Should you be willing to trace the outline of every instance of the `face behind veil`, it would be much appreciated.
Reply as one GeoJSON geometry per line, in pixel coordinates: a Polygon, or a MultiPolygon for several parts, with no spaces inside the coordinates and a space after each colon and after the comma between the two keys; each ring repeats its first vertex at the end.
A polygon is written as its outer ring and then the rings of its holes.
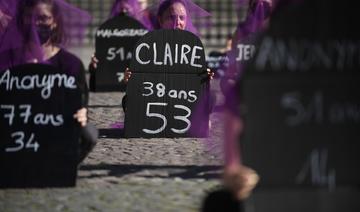
{"type": "Polygon", "coordinates": [[[0,70],[13,67],[21,64],[35,62],[46,63],[38,34],[38,27],[35,20],[34,9],[38,3],[43,3],[52,5],[57,8],[59,19],[56,20],[63,22],[63,27],[62,31],[64,35],[62,38],[56,45],[63,48],[69,44],[70,38],[80,40],[84,37],[87,24],[91,21],[91,16],[86,12],[78,8],[77,8],[62,0],[15,0],[10,4],[3,3],[4,0],[1,0],[0,9],[3,11],[10,11],[11,20],[1,33],[0,36],[0,70]]]}
{"type": "MultiPolygon", "coordinates": [[[[195,34],[195,35],[199,35],[197,28],[193,25],[193,20],[197,19],[202,18],[210,17],[212,15],[206,11],[199,6],[194,3],[190,0],[160,0],[157,5],[152,7],[152,8],[156,7],[155,8],[157,19],[156,28],[160,29],[161,27],[160,20],[164,14],[170,7],[172,5],[176,3],[179,3],[183,5],[185,9],[186,13],[186,17],[185,24],[186,22],[185,30],[189,31],[195,34]]],[[[150,9],[153,10],[155,9],[150,9]]]]}

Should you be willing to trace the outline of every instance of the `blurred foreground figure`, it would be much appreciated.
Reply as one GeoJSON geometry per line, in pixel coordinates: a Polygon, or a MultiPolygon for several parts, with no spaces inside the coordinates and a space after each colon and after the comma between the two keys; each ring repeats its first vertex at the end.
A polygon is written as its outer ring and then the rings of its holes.
{"type": "Polygon", "coordinates": [[[259,175],[252,169],[242,164],[239,148],[239,141],[244,129],[244,123],[241,117],[238,95],[234,94],[238,92],[234,87],[239,76],[242,71],[243,66],[251,57],[256,36],[260,32],[266,28],[273,6],[272,0],[253,0],[246,2],[240,0],[237,7],[247,7],[248,11],[244,22],[239,23],[234,36],[231,41],[232,46],[230,51],[228,51],[229,65],[224,77],[221,80],[221,88],[226,97],[226,101],[224,115],[224,157],[225,161],[223,178],[224,184],[224,189],[218,190],[209,194],[204,201],[202,211],[205,212],[231,211],[237,212],[244,211],[243,201],[249,197],[252,191],[259,181],[259,175]],[[247,52],[243,51],[246,47],[247,52]]]}
{"type": "MultiPolygon", "coordinates": [[[[248,167],[242,165],[240,156],[238,143],[244,128],[244,124],[241,117],[238,105],[238,98],[228,94],[224,115],[225,125],[224,124],[225,136],[225,159],[224,182],[226,187],[233,191],[234,194],[238,200],[243,200],[247,198],[257,183],[259,178],[255,171],[248,167]]],[[[239,45],[248,46],[253,46],[256,37],[258,33],[264,30],[269,19],[273,4],[271,0],[258,0],[254,1],[249,1],[249,7],[248,14],[245,22],[239,24],[233,39],[234,40],[232,49],[230,52],[229,60],[230,65],[227,74],[231,74],[227,79],[235,82],[241,71],[242,66],[246,61],[251,59],[251,57],[239,60],[240,54],[245,55],[238,48],[239,45]],[[238,65],[240,62],[241,66],[238,65]]]]}

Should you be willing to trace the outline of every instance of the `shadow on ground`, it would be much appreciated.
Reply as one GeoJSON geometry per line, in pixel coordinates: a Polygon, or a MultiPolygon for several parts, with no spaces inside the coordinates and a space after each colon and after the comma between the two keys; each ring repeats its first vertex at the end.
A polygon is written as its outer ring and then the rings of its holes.
{"type": "Polygon", "coordinates": [[[172,166],[156,165],[124,165],[102,164],[97,165],[84,165],[80,167],[80,171],[90,171],[91,174],[87,176],[81,176],[78,178],[96,178],[100,177],[109,176],[122,177],[128,175],[135,175],[143,177],[151,178],[155,177],[160,178],[171,178],[194,179],[207,179],[205,180],[214,179],[219,179],[221,174],[222,166],[178,166],[170,165],[172,166]],[[99,170],[103,171],[107,171],[106,173],[102,172],[99,175],[99,170]]]}

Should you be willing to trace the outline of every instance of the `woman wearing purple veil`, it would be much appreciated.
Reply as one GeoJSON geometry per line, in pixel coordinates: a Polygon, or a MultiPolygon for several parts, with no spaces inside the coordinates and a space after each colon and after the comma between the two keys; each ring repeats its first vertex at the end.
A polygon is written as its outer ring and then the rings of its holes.
{"type": "MultiPolygon", "coordinates": [[[[0,19],[2,23],[7,20],[7,27],[1,32],[0,49],[1,58],[0,59],[0,70],[20,64],[33,61],[44,62],[46,61],[45,53],[42,48],[43,46],[38,36],[37,27],[32,14],[25,14],[24,7],[33,3],[33,1],[19,0],[14,0],[10,1],[4,0],[0,0],[0,10],[5,18],[0,19]],[[11,51],[14,52],[21,53],[22,56],[11,57],[11,51]]],[[[70,44],[70,39],[77,38],[77,40],[81,40],[84,36],[87,25],[91,20],[91,16],[86,12],[71,5],[63,0],[53,0],[53,4],[57,7],[60,15],[58,19],[62,24],[62,36],[62,40],[54,45],[64,48],[70,44]],[[69,36],[75,32],[76,32],[76,36],[69,36]]]]}
{"type": "MultiPolygon", "coordinates": [[[[111,8],[111,13],[110,11],[109,19],[121,14],[125,14],[135,19],[140,22],[143,26],[149,30],[153,29],[153,25],[151,21],[151,17],[150,13],[146,10],[142,8],[141,7],[139,0],[115,0],[111,8]]],[[[89,65],[89,69],[93,74],[97,66],[98,60],[95,56],[95,54],[93,54],[89,65]]],[[[91,79],[91,81],[93,80],[95,79],[91,79]]]]}
{"type": "MultiPolygon", "coordinates": [[[[158,4],[156,11],[156,16],[155,29],[170,29],[185,30],[193,33],[198,36],[198,31],[195,27],[192,22],[192,18],[209,17],[211,13],[209,13],[194,3],[190,0],[161,0],[158,4]]],[[[126,82],[130,79],[132,72],[127,68],[125,71],[124,81],[126,82]]],[[[210,99],[211,103],[210,110],[212,110],[216,100],[214,95],[210,99]]],[[[209,80],[213,79],[214,73],[209,69],[207,69],[209,80]]],[[[126,100],[127,96],[125,95],[122,101],[122,105],[125,112],[126,109],[126,100]]]]}
{"type": "MultiPolygon", "coordinates": [[[[32,62],[39,63],[44,63],[52,65],[65,73],[75,77],[77,85],[80,89],[82,94],[82,108],[78,110],[74,117],[79,123],[82,126],[80,144],[79,162],[83,160],[96,143],[97,131],[93,126],[87,123],[87,111],[86,107],[88,99],[88,88],[85,79],[85,69],[80,59],[63,48],[67,41],[66,37],[71,27],[68,23],[65,25],[66,22],[65,15],[68,20],[76,16],[78,20],[84,21],[83,23],[90,21],[90,16],[85,12],[61,0],[18,0],[16,16],[14,18],[17,22],[12,22],[10,27],[14,30],[7,34],[6,39],[13,42],[22,44],[18,46],[11,46],[0,54],[5,55],[10,55],[8,59],[12,59],[17,57],[18,50],[26,50],[26,55],[17,61],[12,63],[6,68],[10,68],[16,65],[32,62]]],[[[82,32],[82,28],[78,29],[82,32]]]]}
{"type": "MultiPolygon", "coordinates": [[[[131,14],[133,14],[137,9],[142,16],[137,18],[146,18],[142,23],[149,29],[155,28],[156,29],[175,29],[186,30],[198,35],[198,31],[195,27],[192,22],[192,18],[203,18],[211,16],[209,13],[194,3],[190,0],[160,0],[156,6],[149,7],[149,9],[141,11],[139,5],[138,0],[116,0],[112,8],[110,17],[113,17],[121,12],[125,12],[131,14]],[[156,18],[150,18],[153,16],[152,13],[156,13],[156,18]]],[[[90,65],[90,69],[96,68],[98,61],[93,55],[90,65]]],[[[125,73],[125,82],[130,78],[131,72],[127,70],[125,73]]]]}

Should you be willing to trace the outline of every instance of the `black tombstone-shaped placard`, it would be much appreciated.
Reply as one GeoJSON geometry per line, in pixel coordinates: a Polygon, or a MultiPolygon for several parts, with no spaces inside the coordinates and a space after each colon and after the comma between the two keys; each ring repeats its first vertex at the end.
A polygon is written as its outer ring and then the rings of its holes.
{"type": "Polygon", "coordinates": [[[79,88],[77,88],[74,77],[67,75],[48,65],[38,64],[27,64],[16,67],[12,69],[0,72],[0,167],[1,171],[0,178],[0,188],[48,187],[62,187],[75,186],[76,182],[79,138],[79,126],[74,119],[73,115],[81,106],[81,97],[79,88]]]}
{"type": "Polygon", "coordinates": [[[125,137],[132,137],[202,137],[207,136],[208,130],[208,87],[204,49],[200,39],[190,32],[178,30],[158,30],[149,33],[139,40],[134,50],[134,56],[130,66],[133,73],[129,81],[127,88],[127,109],[125,119],[125,137]]]}
{"type": "Polygon", "coordinates": [[[314,21],[322,15],[330,14],[328,1],[321,6],[319,2],[308,1],[302,6],[292,7],[277,14],[273,17],[271,27],[259,40],[255,56],[246,69],[240,87],[244,112],[245,126],[245,131],[241,140],[241,147],[243,162],[257,171],[261,177],[260,186],[283,187],[323,187],[332,189],[338,186],[360,186],[360,169],[358,163],[360,156],[358,152],[360,148],[360,92],[360,71],[358,40],[359,36],[354,36],[350,28],[345,25],[349,22],[342,16],[333,17],[333,21],[340,24],[335,27],[326,18],[322,24],[314,26],[314,21]]]}
{"type": "Polygon", "coordinates": [[[95,72],[95,91],[125,91],[126,87],[123,81],[125,68],[129,67],[132,55],[133,48],[136,43],[142,36],[148,32],[140,22],[126,15],[119,15],[107,21],[99,27],[96,33],[96,56],[99,61],[97,69],[95,72]]]}

